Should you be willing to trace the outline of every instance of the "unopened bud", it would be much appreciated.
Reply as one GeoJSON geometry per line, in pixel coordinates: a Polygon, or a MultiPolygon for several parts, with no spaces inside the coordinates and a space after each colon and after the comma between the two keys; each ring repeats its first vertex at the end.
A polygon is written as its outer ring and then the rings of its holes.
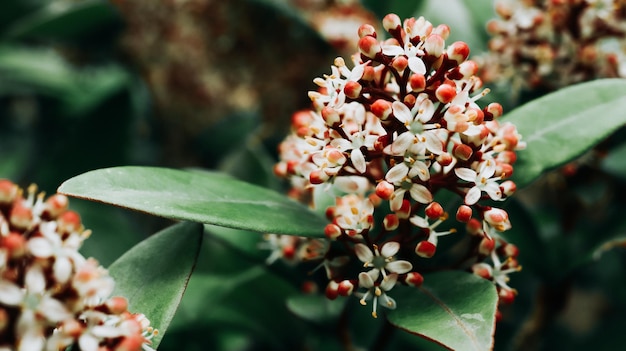
{"type": "Polygon", "coordinates": [[[460,222],[465,223],[469,222],[472,217],[472,212],[473,212],[471,207],[466,205],[460,205],[458,209],[456,215],[456,220],[460,222]]]}
{"type": "Polygon", "coordinates": [[[387,215],[386,215],[383,221],[384,228],[388,231],[392,231],[398,228],[399,224],[399,219],[397,215],[393,214],[389,214],[387,215]]]}
{"type": "Polygon", "coordinates": [[[392,112],[392,106],[391,102],[385,100],[379,99],[378,98],[371,106],[371,110],[373,114],[382,120],[386,120],[392,112]]]}
{"type": "Polygon", "coordinates": [[[455,87],[449,84],[442,84],[436,89],[435,94],[438,100],[443,103],[447,103],[453,100],[456,96],[457,92],[455,87]]]}
{"type": "Polygon", "coordinates": [[[360,39],[358,43],[358,47],[360,51],[364,56],[372,59],[376,57],[381,51],[381,47],[378,41],[374,37],[370,36],[365,36],[360,39]]]}
{"type": "Polygon", "coordinates": [[[335,240],[340,236],[342,235],[342,231],[340,227],[335,224],[326,224],[324,231],[325,236],[329,239],[331,240],[335,240]]]}
{"type": "Polygon", "coordinates": [[[436,245],[428,241],[420,241],[416,246],[415,251],[418,256],[425,258],[429,258],[433,257],[436,251],[436,245]]]}
{"type": "Polygon", "coordinates": [[[420,287],[423,283],[424,279],[422,275],[420,273],[416,272],[410,272],[406,274],[405,283],[409,286],[416,287],[420,287]]]}
{"type": "Polygon", "coordinates": [[[402,24],[401,20],[398,15],[391,13],[393,14],[388,14],[384,17],[382,21],[383,27],[385,30],[389,32],[394,31],[400,28],[401,28],[402,24]]]}
{"type": "Polygon", "coordinates": [[[426,207],[425,212],[426,216],[431,219],[437,219],[441,218],[444,214],[444,210],[442,206],[437,202],[432,202],[426,207]]]}
{"type": "Polygon", "coordinates": [[[358,34],[359,38],[362,38],[366,36],[371,36],[375,38],[376,38],[377,35],[375,29],[372,25],[368,24],[362,24],[358,29],[358,34]]]}

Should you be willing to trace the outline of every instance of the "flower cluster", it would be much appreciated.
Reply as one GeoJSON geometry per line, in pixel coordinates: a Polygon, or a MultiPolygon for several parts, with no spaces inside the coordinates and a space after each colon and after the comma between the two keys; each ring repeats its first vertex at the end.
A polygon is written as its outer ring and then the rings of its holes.
{"type": "Polygon", "coordinates": [[[495,8],[499,18],[489,22],[487,28],[492,37],[489,43],[489,54],[484,57],[482,77],[485,82],[494,82],[505,83],[516,90],[537,88],[553,90],[576,83],[601,78],[626,77],[626,0],[497,0],[495,8]]]}
{"type": "Polygon", "coordinates": [[[419,286],[424,279],[422,275],[425,260],[436,255],[441,237],[468,233],[470,246],[455,268],[471,271],[495,283],[501,295],[511,299],[515,293],[506,283],[508,273],[518,269],[515,247],[498,234],[511,227],[507,212],[493,205],[514,193],[516,186],[509,178],[512,174],[517,150],[525,147],[515,126],[498,120],[503,113],[501,104],[492,103],[482,108],[476,102],[489,91],[481,90],[482,82],[476,75],[479,66],[469,59],[469,46],[463,42],[445,43],[450,31],[447,25],[434,26],[422,17],[401,21],[397,15],[389,14],[383,20],[383,26],[389,36],[382,41],[373,26],[365,24],[359,28],[359,52],[352,57],[352,68],[341,58],[337,58],[328,75],[314,80],[320,89],[309,93],[313,108],[293,114],[292,132],[279,147],[281,161],[275,166],[275,173],[292,181],[291,195],[326,213],[330,222],[324,230],[330,245],[312,244],[311,239],[270,236],[276,250],[271,258],[288,257],[290,261],[320,258],[327,274],[326,297],[333,299],[339,296],[357,295],[363,305],[373,300],[372,316],[377,317],[377,305],[395,309],[396,303],[390,292],[396,284],[419,286]],[[444,207],[456,212],[454,222],[444,207]]]}
{"type": "Polygon", "coordinates": [[[86,259],[77,251],[91,232],[85,229],[78,214],[68,209],[68,198],[58,193],[44,200],[44,193],[36,194],[37,190],[35,186],[28,187],[26,195],[15,183],[0,179],[0,350],[26,350],[31,351],[72,349],[86,351],[123,350],[150,350],[150,339],[158,332],[149,326],[149,321],[141,314],[129,313],[127,300],[122,297],[110,297],[114,287],[114,282],[105,269],[93,259],[86,259]]]}

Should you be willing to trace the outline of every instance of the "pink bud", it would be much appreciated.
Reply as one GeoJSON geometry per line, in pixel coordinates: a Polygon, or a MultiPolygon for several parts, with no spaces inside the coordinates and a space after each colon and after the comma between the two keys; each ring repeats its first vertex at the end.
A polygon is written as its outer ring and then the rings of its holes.
{"type": "Polygon", "coordinates": [[[447,166],[451,164],[453,160],[453,158],[449,153],[445,152],[437,156],[436,161],[444,167],[447,166]]]}
{"type": "Polygon", "coordinates": [[[473,235],[483,235],[482,225],[480,221],[475,218],[471,218],[467,223],[466,228],[467,232],[473,235]]]}
{"type": "Polygon", "coordinates": [[[442,206],[437,202],[432,202],[426,207],[425,212],[426,216],[427,216],[431,219],[436,219],[441,218],[444,214],[444,210],[442,206]]]}
{"type": "Polygon", "coordinates": [[[339,288],[339,284],[331,279],[328,284],[325,290],[325,294],[327,298],[331,300],[335,300],[339,295],[338,288],[339,288]]]}
{"type": "Polygon", "coordinates": [[[420,273],[416,272],[410,272],[406,274],[405,283],[409,286],[416,287],[420,287],[423,283],[424,279],[422,275],[420,273]]]}
{"type": "Polygon", "coordinates": [[[499,185],[501,186],[500,187],[502,192],[505,196],[512,196],[516,191],[516,185],[513,181],[509,180],[506,181],[499,185]]]}
{"type": "Polygon", "coordinates": [[[516,293],[514,290],[503,288],[501,288],[498,294],[499,296],[499,303],[505,305],[509,305],[513,303],[515,299],[516,293]]]}
{"type": "Polygon", "coordinates": [[[359,40],[358,45],[360,52],[365,56],[372,59],[376,57],[381,51],[381,47],[379,42],[375,38],[371,36],[364,36],[359,40]]]}
{"type": "Polygon", "coordinates": [[[399,56],[395,58],[394,58],[391,64],[394,69],[398,72],[401,73],[405,70],[408,65],[408,59],[404,56],[399,56]]]}
{"type": "Polygon", "coordinates": [[[445,43],[444,39],[439,35],[435,34],[431,34],[426,40],[424,44],[424,48],[427,54],[436,57],[438,57],[442,55],[444,49],[445,43]]]}
{"type": "Polygon", "coordinates": [[[415,249],[416,254],[421,257],[425,258],[429,258],[433,257],[436,251],[436,246],[432,243],[428,241],[422,241],[417,244],[417,245],[415,249]]]}
{"type": "Polygon", "coordinates": [[[392,196],[395,189],[394,185],[384,180],[380,182],[379,182],[376,187],[376,195],[385,200],[389,200],[391,196],[392,196]]]}
{"type": "Polygon", "coordinates": [[[411,205],[409,201],[410,200],[403,199],[403,200],[400,207],[396,212],[395,210],[396,215],[401,219],[405,219],[409,217],[411,213],[411,205]]]}
{"type": "Polygon", "coordinates": [[[484,218],[486,222],[492,226],[497,230],[502,232],[507,230],[511,228],[511,225],[508,217],[508,213],[505,210],[497,208],[491,208],[483,212],[484,218]]]}
{"type": "Polygon", "coordinates": [[[344,92],[346,96],[352,99],[357,99],[360,95],[362,90],[362,86],[358,82],[352,81],[348,81],[344,87],[344,92]]]}
{"type": "Polygon", "coordinates": [[[339,236],[343,235],[340,227],[336,225],[331,223],[326,225],[324,231],[325,236],[329,239],[332,240],[336,240],[339,236]]]}
{"type": "Polygon", "coordinates": [[[448,48],[447,51],[448,58],[455,61],[459,64],[465,61],[469,55],[470,50],[468,45],[465,42],[459,41],[452,43],[448,48]]]}
{"type": "Polygon", "coordinates": [[[372,25],[368,24],[362,24],[358,29],[358,34],[359,38],[362,38],[366,36],[371,36],[375,38],[377,37],[375,29],[372,25]]]}
{"type": "Polygon", "coordinates": [[[495,247],[495,242],[492,238],[486,237],[484,237],[479,245],[478,252],[482,255],[488,256],[494,249],[495,247]]]}
{"type": "Polygon", "coordinates": [[[382,21],[383,27],[386,31],[390,32],[396,30],[400,27],[401,29],[402,24],[400,19],[398,15],[391,13],[393,14],[388,14],[384,17],[382,21]]]}
{"type": "Polygon", "coordinates": [[[326,123],[326,125],[331,127],[333,126],[337,126],[341,121],[341,119],[339,113],[334,109],[330,107],[326,106],[321,110],[321,115],[324,120],[326,123]]]}
{"type": "Polygon", "coordinates": [[[338,285],[337,290],[339,295],[343,296],[347,296],[351,295],[354,288],[354,284],[349,280],[342,280],[338,285]]]}
{"type": "Polygon", "coordinates": [[[424,75],[420,74],[412,74],[409,78],[409,84],[413,92],[420,92],[424,90],[426,86],[426,79],[424,75]]]}
{"type": "Polygon", "coordinates": [[[457,93],[456,88],[451,85],[447,84],[442,84],[436,89],[435,94],[438,100],[443,103],[447,103],[451,101],[455,98],[457,93]]]}
{"type": "Polygon", "coordinates": [[[457,158],[461,160],[466,161],[473,155],[473,149],[469,146],[465,144],[455,144],[453,148],[453,155],[457,158]]]}
{"type": "Polygon", "coordinates": [[[382,120],[386,120],[392,112],[392,106],[391,102],[385,100],[379,99],[378,98],[371,106],[371,110],[373,114],[382,120]]]}
{"type": "Polygon", "coordinates": [[[12,182],[8,180],[4,179],[0,179],[0,203],[7,204],[13,202],[18,192],[18,186],[12,182]]]}
{"type": "Polygon", "coordinates": [[[484,279],[488,279],[488,280],[492,279],[492,270],[490,266],[484,263],[477,263],[472,266],[472,272],[476,275],[484,279]]]}
{"type": "Polygon", "coordinates": [[[387,215],[386,215],[383,221],[384,228],[388,231],[392,231],[398,228],[399,224],[399,219],[397,215],[393,214],[389,214],[387,215]]]}
{"type": "Polygon", "coordinates": [[[456,215],[456,219],[460,222],[465,223],[469,222],[472,216],[472,208],[466,205],[460,205],[458,209],[456,215]]]}
{"type": "Polygon", "coordinates": [[[501,104],[497,103],[493,102],[495,103],[491,103],[484,109],[486,113],[488,113],[491,118],[489,120],[500,117],[503,113],[503,109],[501,104]]]}
{"type": "Polygon", "coordinates": [[[311,184],[321,184],[325,182],[330,178],[328,174],[327,174],[321,170],[317,169],[319,170],[313,170],[309,175],[309,180],[311,184]]]}

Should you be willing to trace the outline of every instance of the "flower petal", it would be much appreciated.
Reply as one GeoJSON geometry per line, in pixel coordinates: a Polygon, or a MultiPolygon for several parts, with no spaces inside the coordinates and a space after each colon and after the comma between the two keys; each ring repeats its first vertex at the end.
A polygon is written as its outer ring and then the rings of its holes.
{"type": "Polygon", "coordinates": [[[398,120],[403,123],[409,123],[413,120],[413,116],[409,108],[402,102],[398,101],[394,101],[392,104],[393,113],[397,120],[398,120]]]}
{"type": "Polygon", "coordinates": [[[21,289],[16,285],[11,282],[3,280],[0,280],[0,302],[5,305],[14,306],[19,305],[22,301],[24,295],[21,289]]]}
{"type": "Polygon", "coordinates": [[[365,263],[369,263],[373,261],[374,257],[374,255],[372,251],[365,245],[360,243],[356,243],[354,247],[355,252],[360,261],[365,263]]]}
{"type": "Polygon", "coordinates": [[[417,57],[410,57],[408,60],[408,65],[412,72],[423,75],[426,75],[426,67],[424,63],[421,58],[417,57]]]}
{"type": "Polygon", "coordinates": [[[353,165],[358,172],[363,173],[365,172],[367,168],[366,161],[363,154],[360,149],[357,148],[352,150],[351,155],[351,160],[353,165]]]}
{"type": "Polygon", "coordinates": [[[45,289],[46,285],[45,277],[41,268],[38,264],[30,267],[26,273],[25,278],[25,287],[29,293],[43,293],[45,289]]]}
{"type": "Polygon", "coordinates": [[[455,168],[454,171],[457,176],[458,177],[463,180],[474,183],[475,182],[477,177],[477,173],[473,170],[468,168],[455,168]]]}
{"type": "Polygon", "coordinates": [[[391,241],[386,243],[381,247],[380,253],[385,258],[394,256],[399,250],[401,245],[397,242],[391,241]]]}
{"type": "Polygon", "coordinates": [[[413,184],[410,189],[409,191],[411,196],[414,200],[424,204],[427,204],[433,201],[433,197],[431,193],[425,186],[418,184],[413,184]]]}
{"type": "Polygon", "coordinates": [[[379,287],[385,291],[388,291],[392,289],[395,285],[397,281],[398,275],[399,274],[394,273],[387,275],[385,279],[384,278],[379,287]]]}
{"type": "Polygon", "coordinates": [[[364,288],[368,289],[374,286],[374,282],[371,277],[370,275],[369,275],[365,272],[361,272],[358,277],[359,277],[359,286],[364,288]]]}
{"type": "Polygon", "coordinates": [[[403,162],[397,164],[390,169],[389,170],[386,175],[385,178],[388,182],[392,183],[396,183],[402,181],[407,175],[409,171],[409,167],[403,162]]]}
{"type": "Polygon", "coordinates": [[[416,215],[417,216],[412,216],[409,220],[410,222],[418,227],[423,228],[428,228],[429,226],[429,225],[428,221],[424,218],[416,215]]]}
{"type": "Polygon", "coordinates": [[[381,45],[382,50],[383,54],[390,56],[394,56],[403,55],[405,52],[403,48],[401,46],[397,45],[381,45]]]}
{"type": "Polygon", "coordinates": [[[481,192],[479,188],[475,186],[470,189],[469,190],[466,195],[464,201],[466,205],[472,205],[476,203],[477,203],[481,196],[481,192]]]}
{"type": "Polygon", "coordinates": [[[403,274],[408,272],[412,270],[413,267],[411,263],[407,261],[403,260],[397,260],[399,261],[394,261],[390,262],[386,265],[386,269],[391,272],[399,274],[403,274]]]}
{"type": "Polygon", "coordinates": [[[36,257],[43,258],[47,258],[53,255],[54,250],[52,245],[49,240],[42,237],[35,237],[28,240],[27,247],[31,254],[36,257]]]}

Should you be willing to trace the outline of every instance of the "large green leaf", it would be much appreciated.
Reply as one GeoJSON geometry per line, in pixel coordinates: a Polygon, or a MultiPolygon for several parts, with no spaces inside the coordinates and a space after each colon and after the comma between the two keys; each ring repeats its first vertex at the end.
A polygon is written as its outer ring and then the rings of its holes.
{"type": "Polygon", "coordinates": [[[518,187],[522,187],[530,183],[544,172],[559,166],[579,156],[626,123],[626,79],[601,79],[568,87],[534,100],[514,110],[502,119],[515,124],[527,145],[526,149],[518,152],[518,160],[514,167],[513,179],[517,182],[518,187]]]}
{"type": "Polygon", "coordinates": [[[241,350],[250,348],[238,348],[222,345],[224,335],[233,334],[244,336],[248,343],[256,345],[253,349],[290,350],[302,349],[304,329],[305,324],[296,318],[288,311],[285,302],[290,296],[299,295],[299,291],[292,281],[273,273],[256,260],[249,260],[236,248],[225,242],[222,237],[215,237],[214,232],[217,227],[205,225],[205,236],[197,266],[179,309],[161,346],[161,350],[241,350]]]}
{"type": "Polygon", "coordinates": [[[121,91],[128,86],[130,79],[128,72],[120,66],[112,64],[97,66],[75,67],[59,54],[51,49],[30,48],[17,45],[0,45],[0,94],[23,92],[39,94],[57,99],[62,103],[63,112],[73,117],[92,110],[101,103],[116,93],[121,91]]]}
{"type": "Polygon", "coordinates": [[[13,22],[4,35],[9,39],[38,38],[43,38],[62,39],[79,37],[113,22],[118,19],[117,15],[114,11],[112,5],[108,2],[100,0],[85,0],[76,2],[70,1],[53,1],[38,10],[13,22]]]}
{"type": "Polygon", "coordinates": [[[159,330],[159,334],[153,341],[153,348],[157,347],[177,309],[197,260],[203,235],[203,226],[197,223],[184,222],[168,228],[143,241],[124,254],[109,267],[110,274],[115,278],[116,284],[114,295],[125,296],[129,301],[129,311],[136,313],[144,313],[151,322],[151,325],[159,330]]]}
{"type": "Polygon", "coordinates": [[[88,172],[68,180],[59,187],[58,192],[71,196],[103,202],[169,218],[193,221],[247,230],[314,237],[322,237],[326,220],[314,213],[304,206],[274,191],[243,182],[219,173],[177,170],[164,168],[128,166],[102,169],[88,172]]]}
{"type": "Polygon", "coordinates": [[[405,287],[396,287],[390,294],[397,300],[398,309],[388,312],[388,319],[396,327],[431,340],[452,350],[482,351],[492,349],[495,326],[495,314],[498,297],[493,283],[469,273],[458,271],[444,271],[425,276],[424,285],[418,289],[405,287]]]}

